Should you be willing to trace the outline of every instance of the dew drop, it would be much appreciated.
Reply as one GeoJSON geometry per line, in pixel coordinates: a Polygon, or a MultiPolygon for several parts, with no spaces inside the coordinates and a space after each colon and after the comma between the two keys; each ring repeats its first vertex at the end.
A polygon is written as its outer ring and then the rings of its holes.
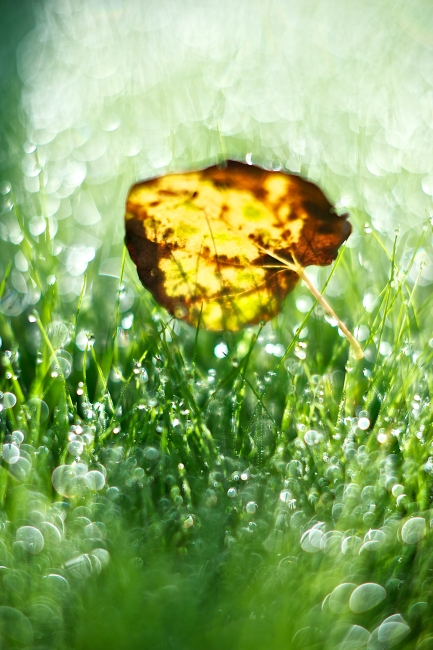
{"type": "Polygon", "coordinates": [[[188,529],[194,526],[194,520],[192,516],[190,515],[188,515],[185,519],[183,523],[183,527],[186,529],[188,529]]]}
{"type": "Polygon", "coordinates": [[[323,441],[323,435],[320,433],[314,430],[309,430],[305,433],[304,438],[304,440],[306,444],[310,446],[314,446],[318,444],[323,441]]]}
{"type": "Polygon", "coordinates": [[[58,349],[64,347],[70,340],[70,333],[69,329],[65,323],[61,321],[54,321],[50,323],[47,332],[48,336],[54,349],[58,349]]]}
{"type": "Polygon", "coordinates": [[[289,503],[292,499],[292,493],[288,490],[283,490],[280,492],[279,499],[284,503],[289,503]]]}
{"type": "Polygon", "coordinates": [[[403,541],[407,544],[414,544],[420,541],[425,534],[426,530],[426,523],[424,518],[420,517],[414,517],[405,522],[401,530],[401,534],[403,541]]]}
{"type": "Polygon", "coordinates": [[[14,430],[12,433],[18,444],[21,444],[24,440],[24,434],[19,430],[14,430]]]}
{"type": "Polygon", "coordinates": [[[17,401],[16,397],[13,393],[9,392],[5,392],[3,396],[3,408],[6,410],[14,407],[17,401]]]}
{"type": "Polygon", "coordinates": [[[78,474],[76,466],[72,465],[61,465],[54,470],[52,476],[52,482],[55,489],[60,495],[71,498],[77,496],[82,493],[85,487],[83,475],[78,474]]]}
{"type": "Polygon", "coordinates": [[[356,585],[352,583],[342,583],[335,588],[329,597],[328,604],[329,608],[333,613],[338,614],[349,610],[349,600],[354,589],[355,589],[356,585]]]}
{"type": "Polygon", "coordinates": [[[37,528],[30,526],[23,526],[18,529],[16,535],[16,539],[25,550],[31,554],[35,554],[39,553],[43,550],[44,546],[44,538],[41,532],[37,528]]]}
{"type": "Polygon", "coordinates": [[[102,490],[105,485],[105,478],[103,474],[97,470],[92,470],[85,475],[85,483],[88,488],[93,491],[98,491],[102,490]]]}
{"type": "Polygon", "coordinates": [[[367,430],[369,428],[370,424],[370,420],[366,417],[363,417],[359,418],[357,425],[359,429],[363,430],[367,430]]]}
{"type": "Polygon", "coordinates": [[[84,446],[82,441],[80,440],[72,440],[68,445],[68,453],[75,457],[80,456],[84,450],[84,446]]]}
{"type": "Polygon", "coordinates": [[[145,458],[150,461],[155,461],[157,460],[159,456],[159,452],[156,448],[152,447],[148,447],[145,451],[145,458]]]}
{"type": "Polygon", "coordinates": [[[31,469],[31,462],[27,458],[21,457],[17,459],[17,461],[9,466],[9,470],[12,475],[17,479],[21,481],[24,481],[31,469]]]}
{"type": "Polygon", "coordinates": [[[410,629],[400,614],[396,614],[385,619],[379,627],[377,635],[381,647],[388,648],[397,644],[410,633],[410,629]]]}
{"type": "Polygon", "coordinates": [[[20,450],[15,444],[7,443],[3,445],[3,451],[2,455],[4,460],[11,465],[16,463],[20,456],[20,450]]]}
{"type": "Polygon", "coordinates": [[[400,484],[396,483],[398,484],[393,485],[392,490],[391,489],[392,495],[396,498],[400,496],[400,495],[404,493],[404,486],[400,484]]]}
{"type": "Polygon", "coordinates": [[[107,566],[109,562],[110,558],[110,554],[109,553],[106,549],[102,548],[96,548],[92,550],[92,555],[98,558],[103,568],[107,566]]]}
{"type": "Polygon", "coordinates": [[[225,342],[219,342],[214,348],[214,354],[218,359],[222,359],[226,357],[228,353],[228,348],[225,342]]]}
{"type": "Polygon", "coordinates": [[[386,597],[386,590],[381,585],[374,583],[366,583],[359,586],[355,589],[350,597],[349,606],[354,613],[362,613],[371,609],[383,601],[386,597]]]}

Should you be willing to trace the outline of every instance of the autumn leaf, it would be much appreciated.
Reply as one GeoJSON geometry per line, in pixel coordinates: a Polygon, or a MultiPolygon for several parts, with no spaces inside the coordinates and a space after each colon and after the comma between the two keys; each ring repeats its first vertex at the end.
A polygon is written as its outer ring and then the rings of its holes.
{"type": "Polygon", "coordinates": [[[222,166],[213,166],[200,171],[166,175],[136,184],[131,188],[127,201],[125,220],[127,246],[142,283],[159,303],[175,316],[195,326],[199,323],[208,330],[237,330],[247,325],[270,319],[280,311],[284,298],[295,286],[302,274],[298,271],[310,265],[329,265],[336,258],[340,245],[350,236],[351,228],[346,215],[338,216],[330,202],[315,184],[296,175],[262,169],[256,166],[229,161],[222,166]]]}

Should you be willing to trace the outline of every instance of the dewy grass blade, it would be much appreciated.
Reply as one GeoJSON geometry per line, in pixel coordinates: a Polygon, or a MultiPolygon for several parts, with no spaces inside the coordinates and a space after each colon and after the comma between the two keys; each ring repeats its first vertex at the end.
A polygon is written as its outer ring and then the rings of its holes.
{"type": "MultiPolygon", "coordinates": [[[[45,343],[50,353],[51,358],[54,362],[57,367],[60,367],[56,351],[55,351],[44,327],[38,313],[35,310],[34,316],[45,343]]],[[[67,383],[66,379],[63,379],[66,397],[68,404],[69,408],[74,412],[74,407],[67,383]]]]}

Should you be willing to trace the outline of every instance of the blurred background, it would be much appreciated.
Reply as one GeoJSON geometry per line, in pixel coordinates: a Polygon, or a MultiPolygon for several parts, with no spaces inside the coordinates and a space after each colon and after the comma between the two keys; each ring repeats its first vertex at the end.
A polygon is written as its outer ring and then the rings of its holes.
{"type": "MultiPolygon", "coordinates": [[[[18,3],[3,1],[3,35],[1,47],[0,238],[6,243],[0,264],[4,272],[8,259],[14,259],[11,293],[4,294],[0,307],[4,314],[17,315],[39,298],[27,274],[26,263],[17,252],[23,236],[14,203],[35,242],[48,241],[59,262],[55,279],[61,300],[67,305],[79,295],[84,274],[90,265],[93,276],[119,278],[122,249],[124,203],[130,184],[169,171],[204,167],[226,156],[242,160],[249,153],[255,163],[303,174],[318,183],[333,202],[350,211],[355,231],[347,245],[356,249],[371,229],[392,241],[396,227],[403,236],[402,258],[408,260],[415,250],[417,239],[432,210],[433,180],[433,5],[426,0],[396,1],[347,0],[343,3],[327,0],[206,1],[187,0],[51,0],[18,3]]],[[[426,286],[433,281],[430,251],[419,250],[409,278],[426,286]]],[[[343,275],[334,289],[336,295],[345,290],[343,275]]],[[[368,255],[362,254],[359,263],[369,272],[368,255]]]]}
{"type": "MultiPolygon", "coordinates": [[[[0,647],[29,648],[33,632],[37,648],[121,648],[127,638],[129,648],[151,648],[274,647],[386,650],[407,637],[404,648],[414,650],[422,625],[430,636],[416,648],[431,648],[431,507],[433,460],[431,448],[431,319],[433,179],[433,5],[430,0],[200,0],[3,0],[1,4],[0,75],[0,423],[14,430],[1,449],[0,494],[6,506],[0,514],[0,647]],[[130,186],[141,179],[208,166],[224,158],[246,159],[265,167],[295,172],[312,179],[349,216],[354,229],[325,293],[365,349],[365,360],[354,365],[334,320],[324,315],[301,285],[288,297],[282,315],[264,326],[232,334],[197,332],[183,323],[165,327],[166,316],[139,283],[129,258],[121,281],[125,200],[130,186]],[[79,582],[102,573],[85,591],[79,582]]],[[[332,268],[307,269],[322,288],[332,268]]]]}

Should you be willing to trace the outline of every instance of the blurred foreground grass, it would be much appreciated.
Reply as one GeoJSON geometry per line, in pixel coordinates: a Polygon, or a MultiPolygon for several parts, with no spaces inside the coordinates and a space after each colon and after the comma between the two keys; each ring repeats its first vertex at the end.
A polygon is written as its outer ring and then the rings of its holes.
{"type": "MultiPolygon", "coordinates": [[[[365,347],[365,359],[358,363],[348,356],[348,344],[300,287],[288,299],[284,313],[272,323],[235,334],[210,334],[171,320],[137,284],[135,270],[125,254],[120,280],[93,276],[91,263],[77,301],[64,304],[57,294],[55,245],[48,234],[32,239],[17,210],[23,241],[13,249],[38,298],[36,308],[28,304],[18,316],[0,315],[2,343],[1,416],[2,437],[0,563],[0,632],[4,648],[192,648],[199,647],[336,649],[430,648],[433,642],[432,607],[431,511],[433,462],[431,405],[433,344],[428,317],[433,306],[429,290],[407,282],[415,255],[402,263],[400,254],[407,244],[397,238],[391,250],[368,228],[362,244],[369,257],[369,273],[361,273],[354,251],[344,247],[334,269],[349,278],[348,291],[334,302],[365,347]]],[[[8,265],[1,288],[5,313],[13,268],[8,265]]],[[[427,224],[417,246],[432,236],[427,224]]],[[[322,269],[318,277],[323,280],[330,272],[322,269]]]]}

